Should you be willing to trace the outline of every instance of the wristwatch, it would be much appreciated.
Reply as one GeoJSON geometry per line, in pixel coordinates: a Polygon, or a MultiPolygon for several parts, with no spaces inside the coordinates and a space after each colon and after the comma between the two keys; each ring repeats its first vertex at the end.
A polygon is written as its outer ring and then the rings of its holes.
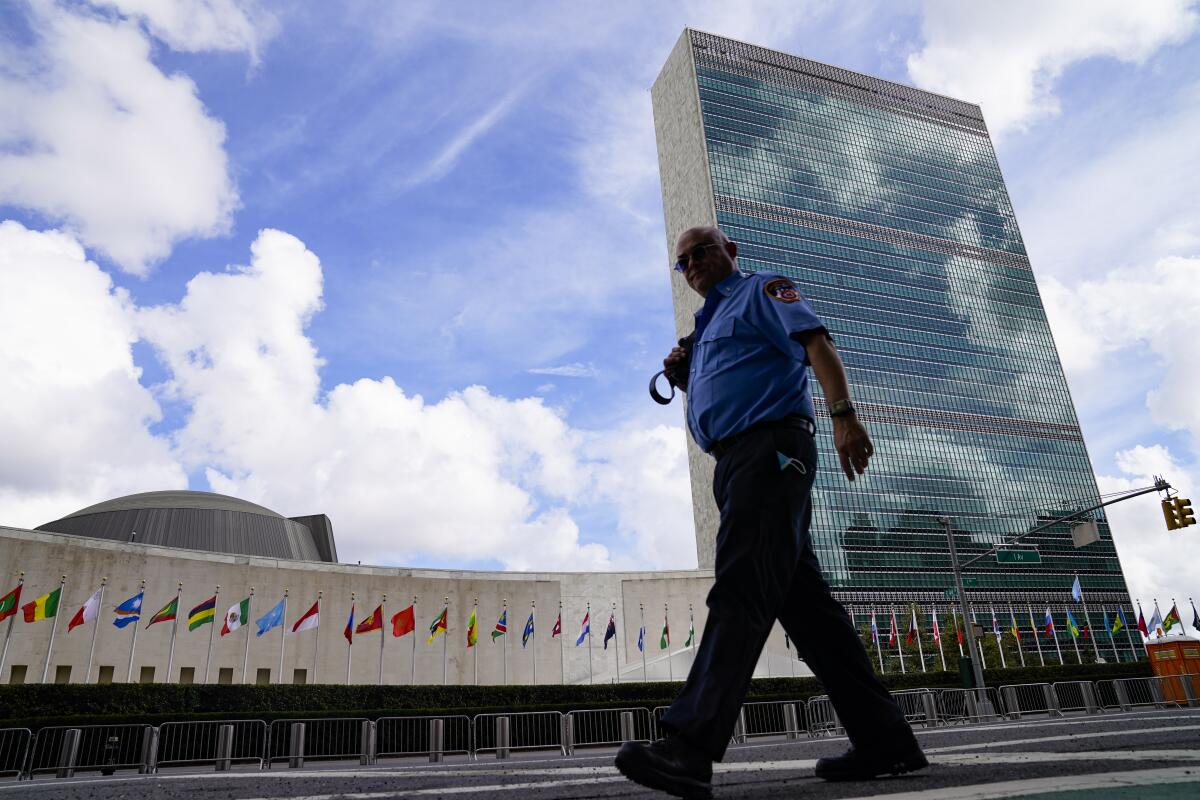
{"type": "Polygon", "coordinates": [[[856,410],[849,399],[843,399],[828,404],[829,413],[831,417],[837,417],[848,416],[856,414],[856,410]]]}

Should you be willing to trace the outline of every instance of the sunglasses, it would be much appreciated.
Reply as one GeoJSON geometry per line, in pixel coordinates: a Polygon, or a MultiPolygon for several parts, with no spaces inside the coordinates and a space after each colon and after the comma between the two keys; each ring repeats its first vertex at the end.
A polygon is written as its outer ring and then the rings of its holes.
{"type": "Polygon", "coordinates": [[[721,243],[708,243],[704,244],[698,244],[689,249],[687,252],[679,256],[673,267],[675,271],[682,273],[688,268],[690,262],[694,261],[697,262],[704,260],[706,254],[706,250],[711,247],[721,247],[721,243]]]}

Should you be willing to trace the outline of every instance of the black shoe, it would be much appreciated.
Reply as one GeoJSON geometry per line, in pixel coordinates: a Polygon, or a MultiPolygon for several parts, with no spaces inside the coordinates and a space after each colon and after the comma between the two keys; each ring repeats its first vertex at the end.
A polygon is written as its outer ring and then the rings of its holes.
{"type": "Polygon", "coordinates": [[[815,768],[816,776],[827,781],[871,780],[881,775],[898,775],[928,767],[928,762],[915,738],[909,731],[906,736],[898,736],[898,741],[890,744],[859,748],[852,747],[842,756],[818,759],[815,768]]]}
{"type": "Polygon", "coordinates": [[[631,780],[649,788],[657,789],[687,800],[711,800],[712,760],[691,747],[678,736],[671,736],[666,739],[649,744],[637,742],[625,742],[619,750],[614,762],[620,772],[631,780]]]}

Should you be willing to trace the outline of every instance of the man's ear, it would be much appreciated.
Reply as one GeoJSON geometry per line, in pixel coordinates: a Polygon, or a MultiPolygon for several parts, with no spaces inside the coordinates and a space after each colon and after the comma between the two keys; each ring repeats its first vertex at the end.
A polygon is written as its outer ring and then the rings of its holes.
{"type": "Polygon", "coordinates": [[[736,243],[730,240],[725,243],[725,249],[731,259],[736,259],[737,255],[737,247],[736,243]]]}

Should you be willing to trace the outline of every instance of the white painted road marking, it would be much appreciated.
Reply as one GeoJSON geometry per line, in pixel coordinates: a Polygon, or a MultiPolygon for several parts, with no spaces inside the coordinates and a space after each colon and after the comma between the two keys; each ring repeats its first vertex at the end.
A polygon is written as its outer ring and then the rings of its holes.
{"type": "Polygon", "coordinates": [[[1054,777],[971,785],[962,785],[898,793],[886,793],[847,799],[848,800],[940,800],[1000,800],[1007,798],[1073,790],[1079,791],[1141,786],[1158,786],[1172,784],[1200,783],[1200,772],[1191,767],[1174,767],[1162,769],[1116,772],[1054,777]]]}
{"type": "Polygon", "coordinates": [[[1200,725],[1188,725],[1165,728],[1124,729],[1113,731],[1068,734],[1046,737],[1005,740],[945,746],[934,748],[923,748],[926,753],[932,753],[973,749],[983,749],[1050,742],[1138,735],[1136,734],[1200,730],[1200,725]]]}

